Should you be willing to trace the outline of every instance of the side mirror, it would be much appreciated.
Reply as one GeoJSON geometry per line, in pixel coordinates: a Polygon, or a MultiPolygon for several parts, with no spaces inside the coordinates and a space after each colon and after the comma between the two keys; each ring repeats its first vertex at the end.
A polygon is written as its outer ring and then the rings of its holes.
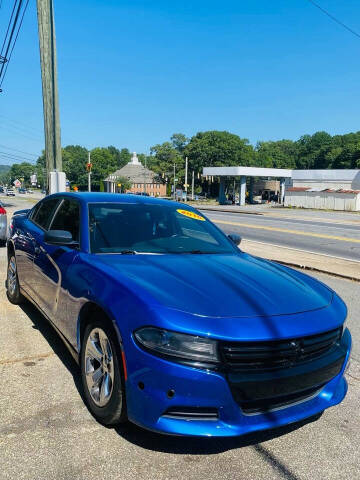
{"type": "Polygon", "coordinates": [[[78,242],[74,241],[71,233],[67,231],[63,230],[50,230],[44,233],[44,241],[49,244],[54,245],[63,245],[74,246],[78,245],[78,242]]]}
{"type": "Polygon", "coordinates": [[[238,246],[239,245],[240,245],[242,239],[241,239],[240,235],[233,233],[231,234],[229,234],[228,237],[234,244],[238,246]]]}

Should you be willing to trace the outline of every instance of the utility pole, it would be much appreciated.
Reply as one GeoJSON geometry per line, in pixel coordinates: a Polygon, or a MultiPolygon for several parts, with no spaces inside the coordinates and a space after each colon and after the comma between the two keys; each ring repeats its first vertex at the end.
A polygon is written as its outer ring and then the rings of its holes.
{"type": "Polygon", "coordinates": [[[46,161],[48,184],[48,190],[52,193],[66,190],[66,180],[65,175],[62,171],[62,165],[61,144],[58,93],[57,76],[57,65],[56,42],[53,5],[53,0],[37,0],[37,8],[39,39],[42,82],[43,101],[44,119],[46,161]]]}
{"type": "Polygon", "coordinates": [[[175,185],[176,185],[175,181],[176,171],[176,164],[174,164],[174,168],[173,175],[174,175],[173,180],[174,178],[173,182],[174,180],[173,189],[174,191],[173,192],[174,200],[176,200],[176,190],[175,185]]]}
{"type": "Polygon", "coordinates": [[[187,198],[188,180],[188,157],[186,157],[185,160],[185,202],[187,202],[187,198]]]}
{"type": "Polygon", "coordinates": [[[192,193],[191,197],[193,201],[194,199],[194,169],[192,172],[192,193]]]}
{"type": "Polygon", "coordinates": [[[91,171],[92,167],[91,158],[91,153],[89,150],[88,155],[88,162],[87,166],[88,174],[88,192],[91,192],[91,171]]]}

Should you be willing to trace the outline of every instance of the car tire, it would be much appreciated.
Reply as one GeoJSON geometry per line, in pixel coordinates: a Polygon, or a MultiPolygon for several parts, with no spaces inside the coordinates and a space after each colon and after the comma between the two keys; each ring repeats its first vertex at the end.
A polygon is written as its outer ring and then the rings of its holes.
{"type": "Polygon", "coordinates": [[[108,426],[116,425],[127,421],[127,413],[126,404],[124,371],[122,362],[121,348],[113,328],[109,322],[97,319],[90,322],[86,327],[82,337],[80,357],[80,363],[82,382],[85,400],[88,407],[93,416],[102,424],[108,426]]]}
{"type": "Polygon", "coordinates": [[[6,284],[6,291],[8,299],[11,303],[17,305],[21,304],[26,300],[20,292],[19,282],[18,277],[16,259],[14,254],[11,254],[8,261],[7,277],[6,284]]]}

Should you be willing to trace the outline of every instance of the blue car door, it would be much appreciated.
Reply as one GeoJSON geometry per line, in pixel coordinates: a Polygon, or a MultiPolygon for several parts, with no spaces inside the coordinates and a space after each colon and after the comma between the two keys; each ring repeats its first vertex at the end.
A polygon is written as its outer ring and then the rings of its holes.
{"type": "Polygon", "coordinates": [[[34,217],[41,206],[41,202],[39,202],[32,210],[29,215],[20,222],[12,222],[10,228],[14,229],[11,233],[16,249],[16,260],[18,276],[20,286],[28,295],[33,296],[33,284],[32,280],[33,270],[33,263],[35,247],[33,233],[33,228],[35,227],[31,219],[34,217]]]}
{"type": "MultiPolygon", "coordinates": [[[[43,311],[62,332],[63,330],[63,323],[66,316],[66,303],[67,293],[64,289],[64,283],[67,269],[72,263],[74,259],[78,254],[78,248],[72,247],[47,244],[44,240],[44,233],[43,231],[37,239],[38,250],[34,257],[34,275],[37,287],[38,304],[43,311]]],[[[48,226],[48,230],[65,230],[70,232],[76,242],[79,242],[80,207],[78,201],[71,199],[61,199],[61,203],[57,208],[48,226]]]]}
{"type": "Polygon", "coordinates": [[[28,217],[24,221],[22,228],[16,231],[16,237],[15,241],[17,266],[20,285],[25,291],[30,296],[38,303],[38,291],[36,278],[34,276],[34,258],[39,254],[40,250],[39,242],[50,220],[51,216],[61,201],[57,198],[43,200],[36,205],[28,217]]]}

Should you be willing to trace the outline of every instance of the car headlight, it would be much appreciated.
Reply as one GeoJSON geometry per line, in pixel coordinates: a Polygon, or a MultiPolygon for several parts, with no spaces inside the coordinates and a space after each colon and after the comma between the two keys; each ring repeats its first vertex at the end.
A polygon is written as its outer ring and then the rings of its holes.
{"type": "Polygon", "coordinates": [[[214,340],[202,337],[179,333],[166,330],[155,327],[144,327],[134,332],[134,337],[139,345],[152,353],[162,356],[167,357],[172,360],[187,363],[191,362],[218,363],[219,361],[217,342],[214,340]]]}

